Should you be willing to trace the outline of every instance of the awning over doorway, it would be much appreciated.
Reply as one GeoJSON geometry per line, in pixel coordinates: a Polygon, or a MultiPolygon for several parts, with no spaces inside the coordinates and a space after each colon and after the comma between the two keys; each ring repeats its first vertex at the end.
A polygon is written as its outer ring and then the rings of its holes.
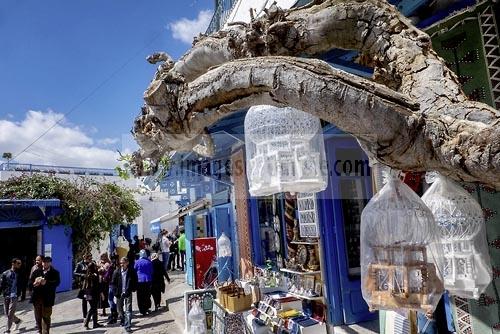
{"type": "Polygon", "coordinates": [[[150,224],[156,224],[164,222],[184,216],[191,212],[201,208],[203,208],[210,205],[210,200],[205,198],[203,198],[185,206],[178,209],[172,212],[166,214],[155,219],[150,221],[150,224]]]}
{"type": "Polygon", "coordinates": [[[0,222],[17,222],[21,221],[25,222],[30,221],[40,221],[52,216],[56,216],[62,212],[60,205],[60,199],[0,199],[0,222]]]}

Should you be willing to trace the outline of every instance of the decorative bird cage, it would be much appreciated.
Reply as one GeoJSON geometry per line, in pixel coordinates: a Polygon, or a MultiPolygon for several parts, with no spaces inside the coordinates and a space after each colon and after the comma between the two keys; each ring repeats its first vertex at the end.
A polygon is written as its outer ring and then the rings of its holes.
{"type": "Polygon", "coordinates": [[[388,310],[411,309],[425,312],[434,311],[443,291],[443,286],[436,265],[437,259],[431,246],[435,236],[435,222],[432,214],[419,197],[406,185],[393,175],[385,185],[369,202],[361,214],[361,251],[362,293],[371,310],[382,309],[388,310]]]}
{"type": "Polygon", "coordinates": [[[451,180],[439,174],[432,175],[434,182],[421,198],[433,213],[438,229],[439,243],[444,257],[441,270],[444,282],[444,287],[453,294],[461,297],[478,299],[480,295],[490,283],[492,278],[492,272],[487,244],[483,212],[478,202],[460,186],[451,180]]]}
{"type": "Polygon", "coordinates": [[[247,159],[247,175],[249,183],[249,191],[252,196],[264,196],[282,192],[318,192],[324,190],[327,185],[327,177],[325,153],[321,124],[318,118],[299,110],[290,107],[280,108],[266,105],[252,106],[248,111],[244,122],[247,159]]]}
{"type": "Polygon", "coordinates": [[[199,300],[194,300],[192,306],[187,316],[188,324],[188,334],[206,334],[207,332],[206,320],[206,316],[205,312],[201,306],[199,300]]]}
{"type": "Polygon", "coordinates": [[[218,257],[231,257],[232,255],[231,243],[230,240],[224,232],[222,232],[222,233],[218,240],[217,241],[217,245],[218,257]]]}

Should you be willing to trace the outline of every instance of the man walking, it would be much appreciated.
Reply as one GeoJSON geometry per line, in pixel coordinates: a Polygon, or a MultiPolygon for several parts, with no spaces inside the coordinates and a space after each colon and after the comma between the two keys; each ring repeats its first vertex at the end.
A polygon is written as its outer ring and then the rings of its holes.
{"type": "Polygon", "coordinates": [[[140,259],[135,262],[134,269],[136,270],[138,278],[137,293],[137,302],[139,310],[142,315],[146,315],[150,313],[151,301],[151,290],[153,270],[153,266],[151,262],[147,256],[146,250],[142,249],[139,253],[140,259]]]}
{"type": "Polygon", "coordinates": [[[30,298],[29,300],[31,304],[32,302],[32,296],[33,290],[32,292],[33,284],[34,282],[31,281],[31,277],[32,277],[34,271],[42,268],[42,264],[43,256],[41,255],[37,255],[35,259],[35,263],[32,267],[29,274],[28,279],[28,289],[30,294],[30,298]]]}
{"type": "Polygon", "coordinates": [[[58,271],[52,267],[52,261],[51,257],[44,257],[42,261],[42,268],[34,271],[30,279],[33,284],[33,290],[32,301],[34,305],[34,311],[38,332],[42,334],[49,334],[50,330],[51,322],[52,308],[55,303],[55,295],[57,286],[60,284],[60,275],[58,271]]]}
{"type": "Polygon", "coordinates": [[[13,258],[11,262],[11,269],[7,270],[2,273],[1,277],[0,286],[0,290],[3,294],[4,300],[4,310],[7,317],[7,325],[5,333],[10,333],[10,330],[13,323],[17,324],[16,325],[16,329],[18,328],[21,321],[15,314],[16,310],[17,302],[17,293],[19,281],[19,276],[18,272],[22,264],[21,260],[17,258],[13,258]]]}
{"type": "Polygon", "coordinates": [[[77,284],[80,290],[79,291],[77,297],[82,300],[82,311],[83,319],[86,319],[87,315],[88,307],[88,302],[84,296],[83,284],[85,275],[88,267],[90,263],[92,263],[92,254],[85,254],[82,261],[78,262],[76,266],[73,274],[76,279],[77,284]]]}
{"type": "Polygon", "coordinates": [[[137,281],[137,275],[134,268],[129,267],[129,261],[127,257],[122,257],[120,260],[120,268],[118,268],[114,271],[111,284],[116,301],[118,313],[120,320],[120,325],[124,327],[127,332],[131,333],[132,309],[132,293],[136,291],[137,281]]]}

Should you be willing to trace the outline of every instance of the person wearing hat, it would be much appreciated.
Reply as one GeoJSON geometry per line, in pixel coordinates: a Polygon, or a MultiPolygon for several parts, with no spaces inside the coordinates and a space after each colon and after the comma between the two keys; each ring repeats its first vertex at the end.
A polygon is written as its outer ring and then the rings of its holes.
{"type": "Polygon", "coordinates": [[[151,303],[151,289],[153,270],[153,266],[151,262],[148,258],[146,250],[142,249],[139,253],[139,260],[136,261],[134,267],[137,273],[138,278],[137,293],[137,301],[139,310],[142,315],[146,315],[150,313],[151,303]]]}
{"type": "Polygon", "coordinates": [[[49,334],[51,325],[51,321],[52,309],[55,303],[56,288],[60,283],[60,275],[58,271],[52,267],[52,258],[47,256],[42,259],[42,268],[35,270],[31,276],[30,281],[33,282],[33,291],[32,300],[34,308],[35,319],[39,333],[44,334],[49,334]]]}

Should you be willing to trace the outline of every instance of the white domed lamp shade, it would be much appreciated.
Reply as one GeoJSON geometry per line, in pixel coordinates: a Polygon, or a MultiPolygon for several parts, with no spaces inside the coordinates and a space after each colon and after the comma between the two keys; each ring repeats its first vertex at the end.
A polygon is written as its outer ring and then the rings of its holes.
{"type": "Polygon", "coordinates": [[[222,233],[218,240],[217,241],[217,249],[218,257],[231,257],[232,255],[231,243],[230,240],[224,232],[222,232],[222,233]]]}
{"type": "Polygon", "coordinates": [[[445,287],[451,294],[465,298],[471,298],[478,299],[492,280],[492,272],[487,243],[483,212],[478,202],[466,191],[460,186],[451,180],[436,173],[434,182],[421,198],[433,213],[438,228],[439,244],[444,257],[441,270],[445,287]]]}
{"type": "Polygon", "coordinates": [[[325,152],[321,124],[319,118],[299,110],[290,107],[280,108],[266,105],[252,106],[246,114],[244,125],[245,129],[245,137],[247,169],[247,176],[249,184],[249,191],[252,196],[266,196],[281,192],[318,192],[325,189],[328,181],[327,176],[325,152]]]}
{"type": "Polygon", "coordinates": [[[381,309],[386,310],[393,310],[406,309],[418,310],[425,313],[434,311],[444,290],[438,269],[439,260],[433,246],[435,239],[436,229],[433,215],[419,197],[406,185],[397,178],[393,176],[369,202],[361,214],[361,266],[362,294],[371,310],[381,309]]]}

